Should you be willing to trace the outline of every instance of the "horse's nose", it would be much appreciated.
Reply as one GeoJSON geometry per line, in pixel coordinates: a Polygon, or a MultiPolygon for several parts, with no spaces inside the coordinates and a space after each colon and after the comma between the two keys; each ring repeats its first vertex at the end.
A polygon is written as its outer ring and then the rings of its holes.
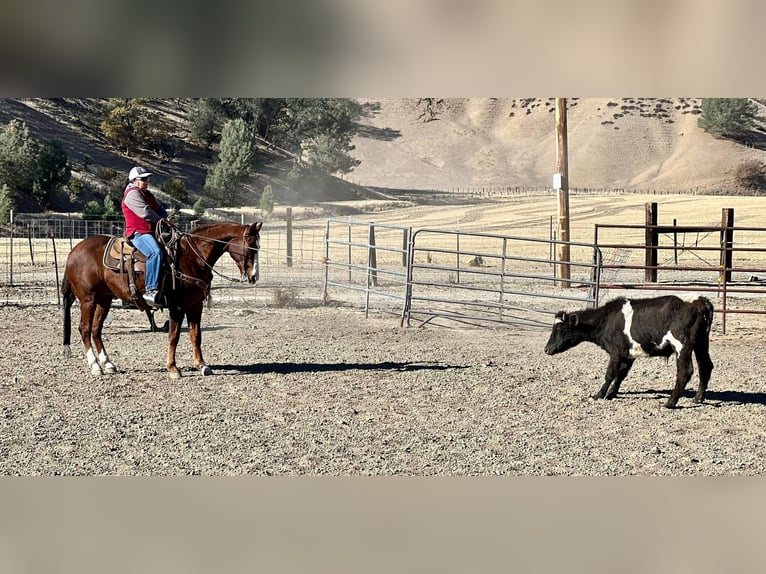
{"type": "Polygon", "coordinates": [[[253,266],[251,270],[251,273],[248,279],[251,284],[255,283],[258,281],[259,277],[259,266],[257,261],[256,261],[253,266]]]}

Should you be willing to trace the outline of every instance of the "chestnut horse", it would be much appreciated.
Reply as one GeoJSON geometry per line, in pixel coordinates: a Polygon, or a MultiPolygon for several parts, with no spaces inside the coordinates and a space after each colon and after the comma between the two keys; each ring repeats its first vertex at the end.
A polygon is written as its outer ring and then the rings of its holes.
{"type": "MultiPolygon", "coordinates": [[[[215,263],[227,251],[239,268],[242,278],[252,284],[259,279],[259,256],[261,222],[246,225],[224,222],[200,226],[187,233],[182,233],[176,244],[175,278],[166,278],[164,292],[169,315],[167,369],[171,378],[181,378],[181,373],[176,364],[175,356],[184,317],[186,318],[194,355],[194,366],[205,376],[213,373],[205,363],[201,349],[201,319],[204,301],[208,297],[215,263]]],[[[117,372],[102,342],[102,329],[114,298],[129,302],[133,300],[128,282],[128,274],[107,269],[103,263],[104,251],[111,236],[93,235],[83,240],[73,248],[67,259],[65,272],[61,287],[63,303],[63,342],[66,354],[70,355],[71,323],[71,307],[76,296],[81,306],[79,330],[92,375],[117,372]]],[[[136,286],[142,293],[144,289],[144,273],[136,273],[136,286]]],[[[166,253],[163,260],[168,261],[169,257],[166,253]]]]}

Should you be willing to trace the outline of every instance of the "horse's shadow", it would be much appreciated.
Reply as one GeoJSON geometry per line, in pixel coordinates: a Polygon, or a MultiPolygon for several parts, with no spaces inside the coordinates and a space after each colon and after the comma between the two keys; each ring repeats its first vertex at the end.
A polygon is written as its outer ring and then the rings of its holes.
{"type": "MultiPolygon", "coordinates": [[[[723,403],[756,404],[766,405],[766,392],[723,391],[707,390],[705,396],[705,401],[704,405],[719,406],[723,403]]],[[[620,394],[631,395],[663,395],[670,396],[671,390],[648,389],[640,391],[627,391],[620,394]]],[[[692,399],[695,394],[695,390],[691,389],[686,389],[682,396],[687,399],[692,399]]],[[[690,406],[679,403],[678,407],[690,406]]]]}
{"type": "Polygon", "coordinates": [[[339,372],[355,370],[364,371],[390,371],[411,372],[423,370],[433,370],[437,371],[469,368],[464,365],[452,365],[433,363],[421,363],[385,361],[377,363],[300,363],[292,362],[255,364],[249,365],[214,365],[216,375],[246,375],[271,373],[284,374],[330,372],[339,372]]]}

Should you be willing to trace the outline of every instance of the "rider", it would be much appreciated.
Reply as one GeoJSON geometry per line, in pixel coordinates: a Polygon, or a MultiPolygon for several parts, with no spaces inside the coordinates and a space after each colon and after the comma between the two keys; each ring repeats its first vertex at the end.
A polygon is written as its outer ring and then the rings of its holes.
{"type": "Polygon", "coordinates": [[[168,217],[168,213],[161,203],[148,189],[148,178],[153,174],[140,166],[134,166],[128,174],[129,182],[123,194],[122,209],[126,224],[125,235],[147,258],[146,266],[144,302],[155,308],[159,306],[155,300],[158,288],[160,267],[162,260],[162,251],[154,235],[157,223],[161,219],[168,217]]]}

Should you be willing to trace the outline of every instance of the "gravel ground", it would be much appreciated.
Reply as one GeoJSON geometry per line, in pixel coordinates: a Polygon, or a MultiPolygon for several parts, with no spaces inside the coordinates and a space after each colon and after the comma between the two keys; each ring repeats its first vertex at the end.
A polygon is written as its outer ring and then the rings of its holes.
{"type": "Polygon", "coordinates": [[[399,317],[388,315],[369,316],[349,307],[267,308],[212,307],[203,315],[203,352],[215,375],[204,378],[192,369],[191,347],[184,331],[177,357],[185,377],[172,382],[165,372],[166,333],[149,333],[143,312],[116,308],[106,331],[106,346],[120,373],[96,378],[90,375],[76,334],[77,305],[71,358],[62,359],[60,310],[54,306],[0,306],[0,336],[4,342],[0,363],[0,475],[746,475],[766,474],[766,451],[762,354],[754,352],[760,338],[758,328],[739,328],[724,335],[714,326],[710,350],[715,366],[706,404],[697,407],[691,399],[697,384],[696,373],[676,411],[662,408],[674,381],[675,360],[649,359],[637,362],[616,400],[599,402],[589,398],[601,385],[607,354],[590,344],[551,358],[542,353],[548,333],[542,330],[399,326],[399,317]]]}

